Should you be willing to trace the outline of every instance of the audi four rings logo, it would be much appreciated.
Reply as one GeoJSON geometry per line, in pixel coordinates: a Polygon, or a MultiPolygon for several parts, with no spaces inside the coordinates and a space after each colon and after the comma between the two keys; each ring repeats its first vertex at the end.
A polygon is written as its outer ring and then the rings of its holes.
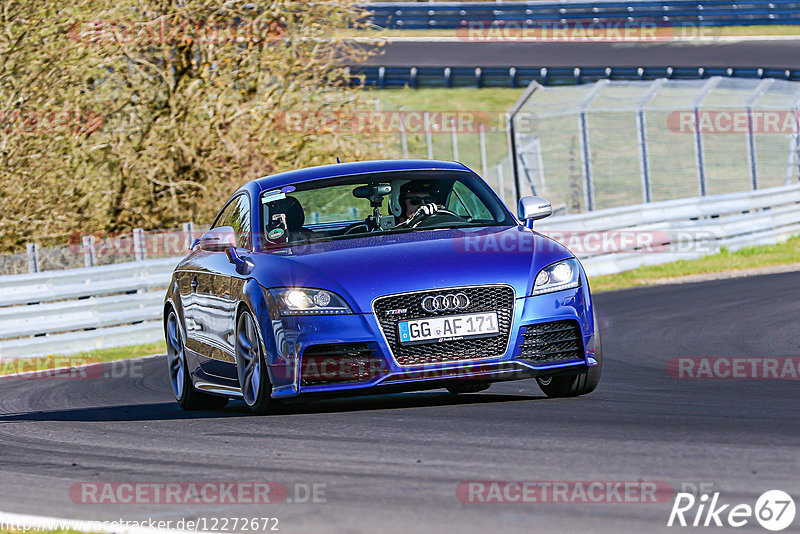
{"type": "Polygon", "coordinates": [[[428,296],[423,299],[421,304],[423,309],[428,312],[431,313],[442,311],[452,311],[469,308],[470,302],[469,298],[463,293],[455,293],[457,294],[452,294],[432,296],[428,296]]]}

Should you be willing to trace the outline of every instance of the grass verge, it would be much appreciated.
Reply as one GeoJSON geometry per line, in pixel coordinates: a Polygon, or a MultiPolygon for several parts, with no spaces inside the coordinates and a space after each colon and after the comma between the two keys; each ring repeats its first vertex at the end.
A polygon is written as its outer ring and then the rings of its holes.
{"type": "Polygon", "coordinates": [[[593,292],[615,290],[638,286],[652,285],[654,283],[662,283],[666,280],[677,279],[684,276],[745,270],[797,263],[800,263],[800,236],[796,236],[783,243],[743,248],[734,252],[723,249],[720,253],[693,260],[685,260],[657,265],[643,267],[617,274],[593,277],[589,280],[593,292]]]}
{"type": "Polygon", "coordinates": [[[368,89],[370,95],[380,100],[384,109],[397,109],[401,106],[405,110],[442,111],[477,111],[489,113],[505,113],[523,92],[525,88],[485,88],[479,89],[466,87],[454,88],[428,88],[412,89],[407,87],[395,89],[368,89]]]}
{"type": "Polygon", "coordinates": [[[111,348],[106,348],[66,355],[53,354],[45,357],[29,358],[0,358],[0,376],[32,371],[41,372],[47,372],[60,368],[122,360],[143,356],[163,353],[167,352],[165,342],[161,341],[153,343],[111,348]]]}

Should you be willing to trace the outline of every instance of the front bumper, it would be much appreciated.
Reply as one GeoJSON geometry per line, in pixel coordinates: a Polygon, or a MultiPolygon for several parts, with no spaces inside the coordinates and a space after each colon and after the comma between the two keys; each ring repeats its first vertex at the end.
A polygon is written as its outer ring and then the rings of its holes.
{"type": "Polygon", "coordinates": [[[285,398],[299,395],[344,394],[389,390],[409,390],[445,387],[450,383],[463,380],[492,382],[578,372],[596,364],[594,357],[595,328],[588,289],[585,282],[581,287],[533,297],[516,298],[508,346],[504,354],[495,358],[429,365],[401,366],[394,359],[374,314],[286,317],[281,321],[280,332],[276,332],[277,349],[269,363],[270,376],[273,386],[273,398],[285,398]],[[573,358],[553,362],[535,363],[524,359],[520,348],[526,327],[556,321],[575,321],[580,332],[581,354],[573,358]],[[320,346],[358,346],[362,354],[371,353],[376,363],[368,364],[371,370],[367,375],[343,373],[341,368],[334,368],[329,372],[313,367],[312,355],[320,346]],[[310,380],[312,370],[317,374],[310,380]]]}

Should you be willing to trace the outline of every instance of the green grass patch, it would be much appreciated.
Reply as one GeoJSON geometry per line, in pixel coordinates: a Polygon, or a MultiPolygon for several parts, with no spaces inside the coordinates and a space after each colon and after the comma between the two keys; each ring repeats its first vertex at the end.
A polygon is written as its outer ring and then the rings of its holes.
{"type": "Polygon", "coordinates": [[[590,283],[593,291],[606,291],[648,285],[657,280],[673,279],[689,275],[716,273],[789,264],[800,263],[800,236],[796,236],[781,244],[747,247],[734,252],[723,249],[720,253],[693,260],[685,260],[657,265],[641,267],[633,270],[611,275],[592,277],[590,283]]]}
{"type": "Polygon", "coordinates": [[[475,111],[501,113],[506,112],[523,92],[525,88],[476,88],[461,87],[457,88],[427,88],[413,89],[409,88],[395,89],[369,89],[372,95],[381,101],[383,109],[399,109],[412,110],[435,111],[475,111]]]}
{"type": "Polygon", "coordinates": [[[5,375],[31,371],[46,372],[61,368],[123,360],[142,356],[165,353],[167,344],[163,341],[153,343],[111,348],[106,348],[66,355],[53,354],[45,357],[29,358],[0,358],[0,375],[5,375]]]}

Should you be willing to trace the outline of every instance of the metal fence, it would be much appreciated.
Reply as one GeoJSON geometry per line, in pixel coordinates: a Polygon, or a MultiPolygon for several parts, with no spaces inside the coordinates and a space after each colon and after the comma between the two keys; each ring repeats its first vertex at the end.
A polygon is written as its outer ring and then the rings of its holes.
{"type": "Polygon", "coordinates": [[[401,107],[391,107],[376,100],[376,112],[386,117],[386,121],[402,125],[408,124],[409,128],[397,127],[372,137],[369,142],[378,146],[383,158],[432,159],[462,162],[482,176],[508,206],[516,210],[516,198],[508,151],[508,139],[506,127],[506,114],[502,112],[486,112],[478,110],[456,111],[430,111],[406,110],[401,107]],[[456,124],[440,119],[443,114],[453,114],[456,124]],[[465,122],[470,126],[458,125],[465,122]]]}
{"type": "Polygon", "coordinates": [[[525,87],[534,81],[542,85],[579,85],[605,79],[612,80],[652,80],[662,78],[681,80],[696,80],[717,76],[756,79],[771,78],[795,81],[800,81],[800,69],[717,67],[617,67],[610,65],[606,67],[512,67],[413,67],[358,66],[350,68],[352,83],[378,88],[463,87],[525,87]]]}
{"type": "Polygon", "coordinates": [[[663,200],[739,192],[796,183],[800,164],[800,142],[798,138],[798,120],[800,116],[800,83],[772,79],[752,80],[715,77],[706,80],[682,81],[661,79],[649,82],[603,81],[585,85],[555,88],[531,86],[512,119],[518,194],[539,194],[550,199],[558,213],[569,214],[663,200]]]}
{"type": "Polygon", "coordinates": [[[533,23],[545,21],[632,22],[651,21],[661,23],[709,25],[741,25],[800,24],[800,2],[793,0],[747,0],[743,2],[731,0],[638,0],[587,2],[566,0],[559,2],[507,2],[491,4],[484,2],[391,3],[375,2],[363,6],[372,12],[372,23],[380,27],[395,29],[427,29],[432,28],[451,29],[465,26],[472,21],[511,23],[533,23]]]}
{"type": "Polygon", "coordinates": [[[184,223],[182,229],[164,229],[146,231],[141,229],[135,229],[130,233],[103,236],[97,235],[86,235],[70,244],[42,246],[36,243],[28,243],[25,252],[0,254],[0,276],[108,265],[183,255],[194,239],[207,230],[209,226],[196,226],[192,223],[184,223]]]}

